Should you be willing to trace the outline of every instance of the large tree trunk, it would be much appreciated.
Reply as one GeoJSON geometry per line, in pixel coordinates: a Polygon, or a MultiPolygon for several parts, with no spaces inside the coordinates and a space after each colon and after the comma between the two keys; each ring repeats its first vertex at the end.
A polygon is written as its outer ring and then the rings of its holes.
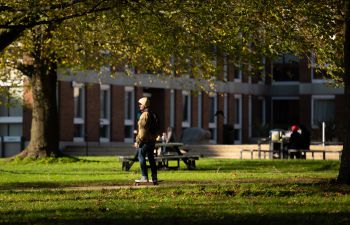
{"type": "Polygon", "coordinates": [[[346,100],[345,105],[346,115],[344,123],[345,127],[344,142],[340,168],[338,178],[338,182],[346,184],[350,184],[350,116],[349,118],[350,112],[350,0],[345,0],[345,32],[344,55],[344,64],[345,72],[344,76],[345,94],[345,98],[346,100]]]}
{"type": "Polygon", "coordinates": [[[32,157],[36,158],[41,157],[58,156],[59,152],[58,118],[56,98],[57,69],[56,62],[51,57],[47,57],[44,59],[40,58],[40,60],[36,59],[34,62],[33,72],[30,78],[30,84],[33,98],[32,113],[31,140],[29,144],[25,150],[19,155],[22,157],[32,157]]]}

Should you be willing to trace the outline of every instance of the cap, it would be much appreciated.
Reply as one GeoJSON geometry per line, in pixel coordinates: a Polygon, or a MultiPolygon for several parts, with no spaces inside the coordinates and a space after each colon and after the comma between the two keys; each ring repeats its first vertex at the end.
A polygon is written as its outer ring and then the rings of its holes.
{"type": "Polygon", "coordinates": [[[149,99],[147,97],[142,97],[144,98],[140,98],[138,101],[138,103],[141,103],[139,104],[146,106],[144,107],[149,107],[150,103],[149,99]]]}
{"type": "Polygon", "coordinates": [[[292,125],[291,128],[292,131],[294,132],[299,130],[298,126],[296,125],[292,125]]]}

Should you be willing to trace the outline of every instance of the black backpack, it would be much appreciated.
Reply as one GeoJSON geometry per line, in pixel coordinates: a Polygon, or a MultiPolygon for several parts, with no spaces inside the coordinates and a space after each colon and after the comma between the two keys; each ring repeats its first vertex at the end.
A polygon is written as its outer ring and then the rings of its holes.
{"type": "Polygon", "coordinates": [[[156,113],[152,111],[149,110],[148,112],[150,115],[149,119],[150,117],[149,129],[151,134],[155,134],[156,135],[160,134],[160,126],[158,117],[156,113]]]}

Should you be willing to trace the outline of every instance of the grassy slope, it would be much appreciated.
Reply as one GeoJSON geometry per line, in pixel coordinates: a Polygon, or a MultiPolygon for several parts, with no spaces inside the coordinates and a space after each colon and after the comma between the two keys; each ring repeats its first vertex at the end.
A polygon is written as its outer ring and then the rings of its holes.
{"type": "Polygon", "coordinates": [[[266,160],[262,161],[219,159],[200,159],[197,163],[197,170],[159,171],[159,178],[164,181],[158,187],[134,188],[132,180],[140,176],[139,168],[137,164],[128,172],[121,171],[121,165],[115,157],[90,157],[80,161],[65,159],[39,162],[17,162],[7,163],[0,160],[0,224],[160,224],[309,224],[350,224],[350,186],[333,185],[330,181],[336,177],[339,166],[338,161],[300,161],[266,160]]]}

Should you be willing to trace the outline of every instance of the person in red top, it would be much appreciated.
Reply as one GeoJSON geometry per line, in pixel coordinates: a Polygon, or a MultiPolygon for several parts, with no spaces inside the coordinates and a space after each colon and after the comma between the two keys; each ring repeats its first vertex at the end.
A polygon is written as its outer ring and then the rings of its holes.
{"type": "MultiPolygon", "coordinates": [[[[297,125],[294,125],[290,127],[292,132],[289,140],[288,149],[293,149],[298,150],[302,149],[302,138],[300,133],[298,132],[299,128],[297,125]]],[[[300,159],[301,157],[301,152],[294,152],[296,153],[291,153],[291,158],[294,158],[295,155],[295,158],[300,159]]]]}

